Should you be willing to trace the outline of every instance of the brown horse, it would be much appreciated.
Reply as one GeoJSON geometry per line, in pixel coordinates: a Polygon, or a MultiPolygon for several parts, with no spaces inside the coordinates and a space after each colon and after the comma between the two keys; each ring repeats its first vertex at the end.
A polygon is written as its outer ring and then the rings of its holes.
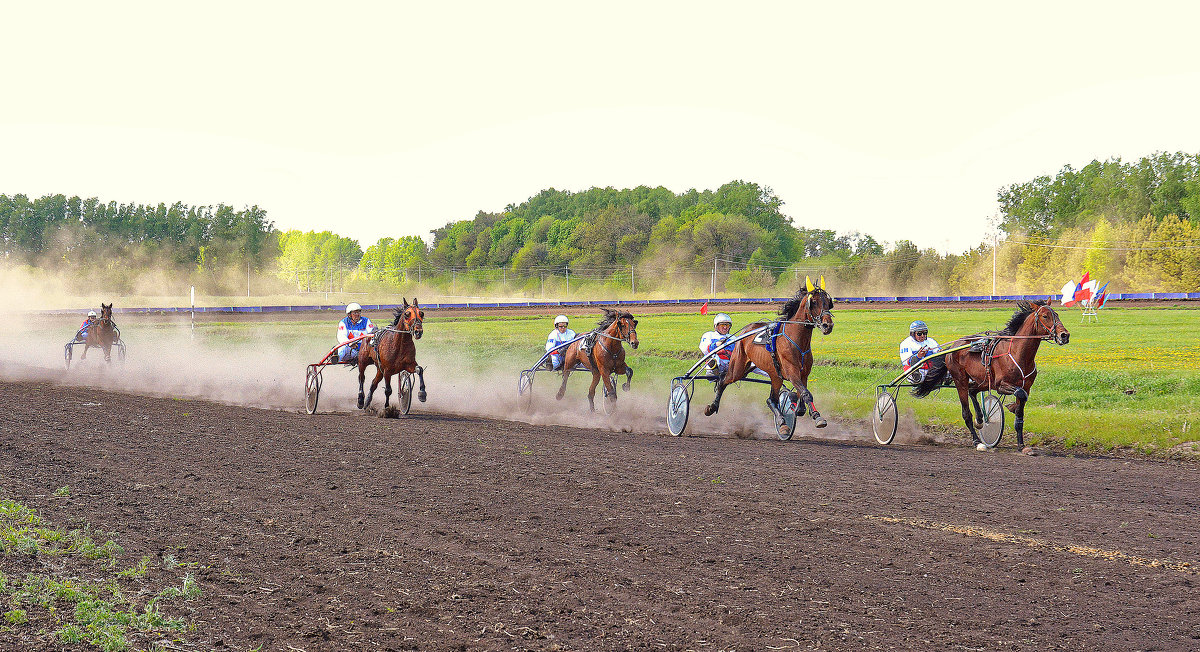
{"type": "Polygon", "coordinates": [[[90,327],[84,344],[85,348],[80,357],[81,361],[86,359],[88,349],[94,347],[103,349],[105,362],[111,362],[111,348],[119,339],[119,332],[112,318],[112,312],[113,304],[102,304],[101,311],[96,323],[90,327]]]}
{"type": "Polygon", "coordinates": [[[382,378],[385,384],[385,415],[389,410],[392,391],[391,377],[403,371],[416,374],[420,382],[418,398],[423,403],[427,397],[422,368],[416,361],[415,340],[422,338],[424,312],[419,307],[418,301],[415,297],[411,306],[405,298],[402,306],[393,310],[394,319],[391,325],[384,328],[373,338],[365,340],[358,356],[359,382],[358,407],[363,410],[369,406],[374,392],[382,378]],[[377,373],[364,400],[364,385],[366,368],[373,363],[377,368],[377,373]]]}
{"type": "MultiPolygon", "coordinates": [[[[831,333],[834,325],[832,316],[833,300],[823,287],[823,278],[819,286],[813,286],[811,280],[806,279],[806,289],[800,291],[780,308],[778,315],[784,319],[773,323],[781,325],[778,336],[774,336],[774,353],[767,350],[766,342],[773,335],[767,331],[767,340],[759,341],[761,337],[748,338],[738,341],[731,355],[729,366],[717,382],[713,402],[705,408],[705,415],[710,416],[718,412],[722,395],[726,387],[744,378],[750,369],[751,364],[768,373],[771,383],[767,405],[777,417],[781,416],[778,400],[780,390],[785,380],[791,382],[796,389],[801,401],[797,409],[797,415],[803,415],[806,404],[817,427],[825,427],[827,422],[816,409],[813,396],[806,386],[814,361],[811,344],[814,328],[819,328],[824,336],[831,333]]],[[[740,330],[739,335],[769,325],[765,322],[751,323],[740,330]]],[[[790,435],[788,425],[779,425],[781,435],[790,435]]]]}
{"type": "Polygon", "coordinates": [[[1055,312],[1043,301],[1033,302],[1019,301],[1017,310],[1003,330],[994,334],[987,333],[959,339],[943,348],[978,342],[979,346],[974,346],[941,356],[933,361],[925,377],[912,391],[913,396],[922,397],[941,385],[947,373],[951,376],[959,394],[964,421],[975,443],[981,443],[975,428],[982,427],[983,417],[978,398],[980,391],[994,390],[1003,395],[1014,395],[1017,400],[1006,407],[1014,413],[1018,449],[1024,449],[1023,430],[1024,407],[1037,374],[1035,358],[1042,340],[1052,340],[1059,345],[1067,345],[1070,335],[1055,312]],[[978,419],[973,421],[967,399],[973,404],[978,419]]]}
{"type": "Polygon", "coordinates": [[[625,364],[625,352],[621,342],[628,342],[633,349],[637,349],[639,345],[636,329],[638,322],[629,312],[620,312],[603,308],[605,316],[585,339],[577,341],[568,346],[564,354],[562,370],[562,384],[556,395],[556,400],[561,400],[565,394],[568,377],[577,364],[592,372],[592,381],[589,389],[588,398],[591,411],[595,412],[594,399],[597,384],[603,379],[605,399],[614,404],[617,397],[613,374],[624,374],[627,379],[622,388],[629,391],[634,369],[625,364]]]}

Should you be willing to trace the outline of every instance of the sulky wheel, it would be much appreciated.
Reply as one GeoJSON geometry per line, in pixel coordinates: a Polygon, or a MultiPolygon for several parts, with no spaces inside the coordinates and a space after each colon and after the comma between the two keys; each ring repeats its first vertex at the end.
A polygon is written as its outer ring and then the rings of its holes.
{"type": "Polygon", "coordinates": [[[891,392],[885,389],[877,389],[877,397],[871,415],[871,422],[875,438],[879,444],[888,445],[894,440],[897,430],[898,419],[895,398],[891,392]]]}
{"type": "Polygon", "coordinates": [[[124,364],[126,357],[126,346],[123,342],[117,341],[117,357],[119,363],[124,364]]]}
{"type": "Polygon", "coordinates": [[[777,436],[781,440],[790,440],[795,430],[795,425],[798,394],[785,388],[780,390],[778,398],[779,416],[776,417],[777,436]]]}
{"type": "Polygon", "coordinates": [[[316,365],[310,365],[307,369],[305,385],[305,406],[307,414],[314,414],[317,408],[318,401],[321,384],[321,374],[316,365]]]}
{"type": "Polygon", "coordinates": [[[71,344],[64,345],[64,355],[66,367],[68,370],[70,369],[73,351],[73,348],[71,344]]]}
{"type": "Polygon", "coordinates": [[[530,412],[532,404],[532,387],[534,372],[530,370],[526,370],[521,372],[518,383],[519,406],[526,413],[530,412]]]}
{"type": "Polygon", "coordinates": [[[679,383],[673,385],[668,401],[666,419],[669,432],[674,436],[680,436],[686,427],[688,419],[690,406],[690,397],[685,384],[679,383]]]}
{"type": "Polygon", "coordinates": [[[401,371],[398,377],[398,387],[397,406],[401,415],[407,415],[410,411],[413,394],[413,379],[411,374],[406,371],[401,371]]]}
{"type": "Polygon", "coordinates": [[[1001,398],[990,392],[986,392],[982,398],[981,407],[983,414],[983,424],[978,433],[981,441],[988,449],[994,448],[999,442],[1003,434],[1005,423],[1005,412],[1001,398]]]}

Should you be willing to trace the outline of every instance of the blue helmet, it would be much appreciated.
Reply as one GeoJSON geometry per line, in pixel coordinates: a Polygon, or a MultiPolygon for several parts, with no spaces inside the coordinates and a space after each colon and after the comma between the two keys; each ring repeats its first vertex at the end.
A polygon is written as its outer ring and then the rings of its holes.
{"type": "Polygon", "coordinates": [[[910,325],[910,335],[918,331],[928,333],[928,328],[925,322],[921,320],[915,320],[910,325]]]}

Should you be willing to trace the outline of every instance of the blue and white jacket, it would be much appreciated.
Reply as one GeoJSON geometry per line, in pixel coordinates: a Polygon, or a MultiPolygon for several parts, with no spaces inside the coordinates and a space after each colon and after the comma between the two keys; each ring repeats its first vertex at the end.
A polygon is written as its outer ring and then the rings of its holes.
{"type": "Polygon", "coordinates": [[[554,351],[554,355],[560,355],[566,352],[563,345],[578,337],[572,329],[568,328],[561,333],[555,328],[550,333],[547,340],[545,348],[546,352],[554,351]]]}

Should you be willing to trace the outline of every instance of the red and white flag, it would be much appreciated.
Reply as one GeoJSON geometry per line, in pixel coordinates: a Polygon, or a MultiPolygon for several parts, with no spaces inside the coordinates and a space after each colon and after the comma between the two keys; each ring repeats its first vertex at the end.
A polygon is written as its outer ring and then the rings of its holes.
{"type": "Polygon", "coordinates": [[[1076,297],[1077,285],[1072,281],[1068,281],[1063,287],[1061,291],[1061,306],[1074,306],[1077,300],[1076,297]]]}
{"type": "Polygon", "coordinates": [[[700,310],[700,314],[703,315],[707,315],[708,313],[708,301],[706,301],[703,305],[700,310]]]}
{"type": "Polygon", "coordinates": [[[1097,281],[1093,280],[1089,280],[1089,275],[1086,271],[1078,286],[1075,297],[1075,301],[1086,303],[1095,295],[1097,281]]]}

